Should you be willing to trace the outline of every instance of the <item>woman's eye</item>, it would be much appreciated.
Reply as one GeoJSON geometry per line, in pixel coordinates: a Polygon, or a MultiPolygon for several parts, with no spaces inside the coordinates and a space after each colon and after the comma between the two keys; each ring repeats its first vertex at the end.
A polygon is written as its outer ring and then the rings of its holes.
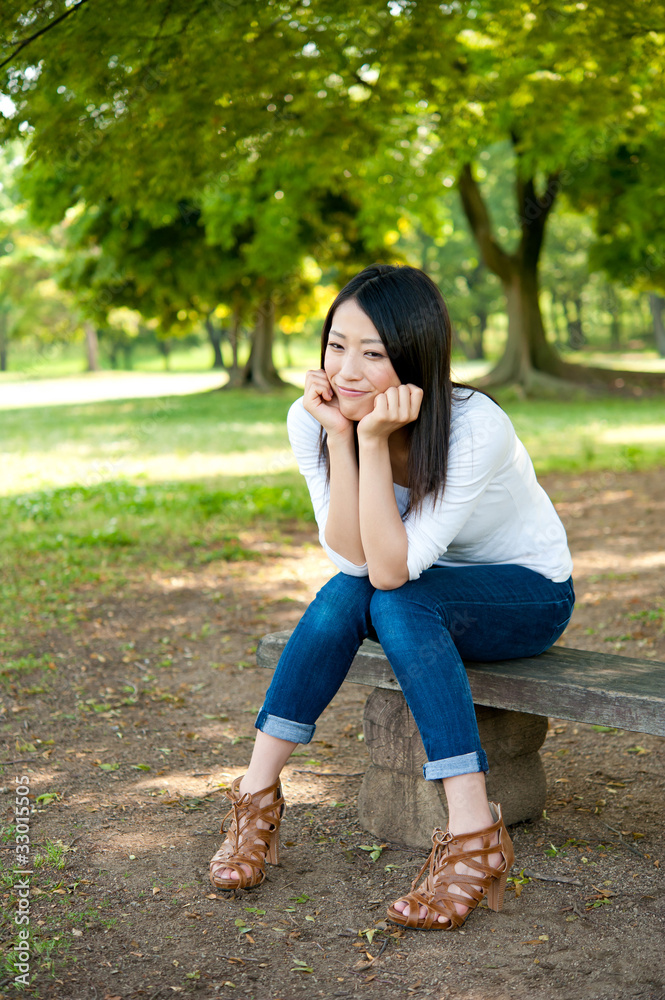
{"type": "Polygon", "coordinates": [[[327,346],[332,349],[341,349],[342,347],[343,346],[339,344],[334,342],[329,342],[327,346]]]}

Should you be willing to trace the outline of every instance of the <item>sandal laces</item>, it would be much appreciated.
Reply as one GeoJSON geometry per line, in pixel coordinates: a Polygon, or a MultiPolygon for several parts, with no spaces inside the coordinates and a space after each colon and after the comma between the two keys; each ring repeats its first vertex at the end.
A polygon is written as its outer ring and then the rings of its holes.
{"type": "Polygon", "coordinates": [[[229,839],[233,841],[233,847],[235,850],[239,849],[240,821],[238,807],[242,804],[247,804],[242,801],[251,798],[247,792],[239,798],[234,797],[233,792],[227,788],[224,793],[231,803],[231,807],[222,820],[221,828],[221,832],[226,834],[229,839]],[[225,829],[224,825],[229,817],[233,817],[227,829],[225,829]]]}
{"type": "Polygon", "coordinates": [[[444,853],[447,853],[447,846],[454,837],[447,829],[444,833],[442,828],[437,827],[433,832],[432,839],[433,847],[428,857],[415,877],[412,882],[412,890],[414,890],[427,869],[429,869],[429,876],[433,877],[436,868],[440,867],[440,859],[444,853]]]}

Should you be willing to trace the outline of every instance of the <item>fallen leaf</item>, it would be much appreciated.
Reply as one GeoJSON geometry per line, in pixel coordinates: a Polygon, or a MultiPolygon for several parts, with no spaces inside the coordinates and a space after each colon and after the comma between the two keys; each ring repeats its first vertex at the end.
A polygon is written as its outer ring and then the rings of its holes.
{"type": "Polygon", "coordinates": [[[305,961],[294,959],[295,965],[290,971],[293,972],[313,973],[313,967],[309,966],[305,961]]]}

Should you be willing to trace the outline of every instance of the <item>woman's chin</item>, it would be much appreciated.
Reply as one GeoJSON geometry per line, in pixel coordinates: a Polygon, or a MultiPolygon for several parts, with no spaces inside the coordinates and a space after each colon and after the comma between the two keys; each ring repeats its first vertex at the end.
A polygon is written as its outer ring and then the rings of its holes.
{"type": "Polygon", "coordinates": [[[356,422],[360,420],[369,413],[373,411],[373,399],[369,400],[365,399],[353,400],[338,396],[339,408],[341,413],[349,419],[356,422]]]}

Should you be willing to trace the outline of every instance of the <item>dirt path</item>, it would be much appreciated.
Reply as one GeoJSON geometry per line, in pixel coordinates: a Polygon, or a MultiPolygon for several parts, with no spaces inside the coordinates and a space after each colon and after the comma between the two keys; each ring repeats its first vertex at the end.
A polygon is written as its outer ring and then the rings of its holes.
{"type": "MultiPolygon", "coordinates": [[[[294,528],[291,545],[253,536],[246,539],[263,553],[260,562],[217,564],[177,578],[136,577],[114,601],[88,600],[89,612],[74,641],[49,633],[30,647],[35,654],[49,652],[57,668],[46,681],[14,689],[6,704],[3,754],[6,822],[11,820],[15,775],[27,775],[37,802],[31,825],[33,861],[50,846],[50,856],[31,875],[31,892],[32,970],[41,969],[30,995],[71,1000],[150,1000],[194,993],[203,998],[422,997],[485,1000],[538,996],[580,1000],[661,1000],[665,998],[663,852],[664,742],[658,738],[553,720],[543,752],[549,791],[545,818],[513,828],[518,868],[533,874],[510,893],[500,915],[481,907],[461,932],[443,935],[407,933],[381,922],[387,905],[407,888],[423,857],[398,845],[386,845],[375,861],[370,854],[374,840],[357,825],[355,802],[367,756],[360,738],[365,687],[344,687],[320,722],[315,741],[292,758],[284,773],[288,809],[282,831],[282,861],[261,889],[230,899],[210,890],[206,865],[220,842],[218,829],[225,802],[220,788],[243,772],[268,676],[253,665],[259,635],[295,624],[318,586],[330,576],[330,565],[319,549],[313,531],[294,528]]],[[[577,609],[564,644],[665,661],[664,571],[665,473],[640,474],[551,477],[544,482],[566,522],[576,562],[577,609]]],[[[14,890],[5,882],[6,914],[15,903],[14,890]]],[[[5,917],[6,944],[12,923],[5,917]]]]}

